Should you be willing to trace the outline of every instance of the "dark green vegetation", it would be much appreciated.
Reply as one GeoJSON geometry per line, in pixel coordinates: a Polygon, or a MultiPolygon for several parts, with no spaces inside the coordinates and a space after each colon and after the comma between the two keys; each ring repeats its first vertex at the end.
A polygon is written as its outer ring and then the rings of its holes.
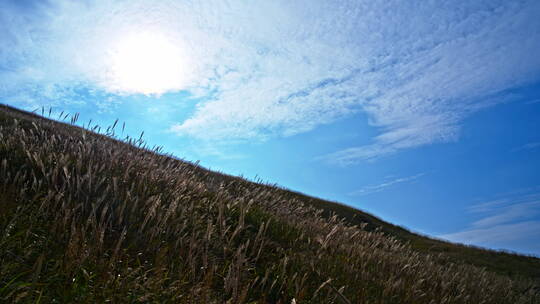
{"type": "Polygon", "coordinates": [[[53,303],[149,302],[154,303],[503,303],[540,303],[538,284],[540,261],[536,258],[484,250],[442,242],[416,235],[352,208],[305,196],[301,194],[216,173],[145,148],[141,140],[127,139],[120,141],[73,126],[52,121],[3,106],[0,110],[0,302],[53,303]]]}

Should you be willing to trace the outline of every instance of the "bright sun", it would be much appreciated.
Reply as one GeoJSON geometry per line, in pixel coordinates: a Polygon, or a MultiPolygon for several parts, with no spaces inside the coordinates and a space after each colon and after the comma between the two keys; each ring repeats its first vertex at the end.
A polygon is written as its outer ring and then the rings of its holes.
{"type": "Polygon", "coordinates": [[[171,90],[180,89],[186,77],[186,61],[181,49],[174,44],[165,36],[158,33],[143,32],[126,36],[119,40],[114,48],[110,51],[110,77],[108,86],[115,91],[132,93],[153,94],[161,94],[171,90]]]}

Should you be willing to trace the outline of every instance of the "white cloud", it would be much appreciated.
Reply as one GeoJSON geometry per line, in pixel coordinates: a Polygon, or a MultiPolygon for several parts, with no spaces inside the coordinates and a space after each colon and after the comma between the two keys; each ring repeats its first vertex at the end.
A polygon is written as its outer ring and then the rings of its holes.
{"type": "Polygon", "coordinates": [[[507,206],[500,208],[496,214],[482,218],[472,223],[472,226],[477,227],[487,227],[494,226],[533,216],[538,214],[540,210],[540,200],[534,201],[515,204],[507,206]]]}
{"type": "Polygon", "coordinates": [[[503,247],[505,243],[522,241],[532,244],[540,242],[540,221],[534,220],[540,213],[540,193],[534,193],[515,195],[511,195],[494,200],[473,205],[468,210],[468,211],[481,217],[472,223],[466,228],[457,232],[441,235],[438,237],[456,242],[492,247],[496,246],[503,247]]]}
{"type": "Polygon", "coordinates": [[[412,176],[397,178],[381,183],[381,184],[365,186],[358,190],[349,193],[350,196],[362,196],[383,191],[392,186],[403,183],[408,183],[413,181],[426,174],[425,173],[421,173],[412,176]]]}
{"type": "Polygon", "coordinates": [[[540,240],[540,221],[525,221],[516,223],[491,226],[483,228],[478,228],[466,230],[450,234],[442,235],[438,236],[449,241],[482,246],[500,246],[501,243],[510,241],[523,240],[530,241],[532,239],[537,241],[540,240]]]}
{"type": "Polygon", "coordinates": [[[134,32],[147,31],[163,35],[182,50],[185,74],[162,90],[186,90],[202,99],[191,117],[172,126],[171,131],[197,138],[216,140],[260,139],[298,134],[362,111],[367,113],[371,125],[379,128],[380,133],[370,145],[352,147],[327,156],[330,161],[346,164],[390,154],[405,149],[432,143],[457,140],[461,120],[472,112],[489,105],[500,92],[538,79],[540,72],[540,32],[540,1],[434,1],[430,2],[378,1],[207,1],[195,3],[169,0],[99,1],[87,2],[56,0],[49,5],[14,13],[13,0],[2,6],[0,49],[0,98],[12,98],[23,88],[33,88],[33,92],[40,92],[43,87],[53,88],[54,94],[69,95],[62,87],[89,86],[119,94],[134,93],[120,89],[111,77],[110,51],[118,41],[134,32]]]}

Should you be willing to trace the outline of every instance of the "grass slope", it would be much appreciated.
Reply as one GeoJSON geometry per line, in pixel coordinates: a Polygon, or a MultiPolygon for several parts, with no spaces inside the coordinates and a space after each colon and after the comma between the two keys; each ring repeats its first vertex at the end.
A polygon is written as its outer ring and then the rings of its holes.
{"type": "MultiPolygon", "coordinates": [[[[122,141],[5,106],[0,106],[0,301],[37,303],[98,302],[190,303],[540,303],[538,284],[540,259],[440,242],[414,234],[355,209],[286,190],[213,172],[147,149],[142,141],[128,138],[122,141]]],[[[106,131],[113,135],[114,126],[106,131]]]]}

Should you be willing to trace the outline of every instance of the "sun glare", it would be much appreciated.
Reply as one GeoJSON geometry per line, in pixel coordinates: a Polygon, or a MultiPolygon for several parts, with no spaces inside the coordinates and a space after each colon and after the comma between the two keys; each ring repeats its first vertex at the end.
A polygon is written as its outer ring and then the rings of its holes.
{"type": "Polygon", "coordinates": [[[186,65],[182,50],[163,35],[155,33],[143,32],[124,37],[118,41],[116,47],[110,52],[110,77],[108,85],[112,90],[123,92],[148,94],[161,94],[168,91],[181,89],[182,84],[185,79],[185,75],[186,65]]]}

